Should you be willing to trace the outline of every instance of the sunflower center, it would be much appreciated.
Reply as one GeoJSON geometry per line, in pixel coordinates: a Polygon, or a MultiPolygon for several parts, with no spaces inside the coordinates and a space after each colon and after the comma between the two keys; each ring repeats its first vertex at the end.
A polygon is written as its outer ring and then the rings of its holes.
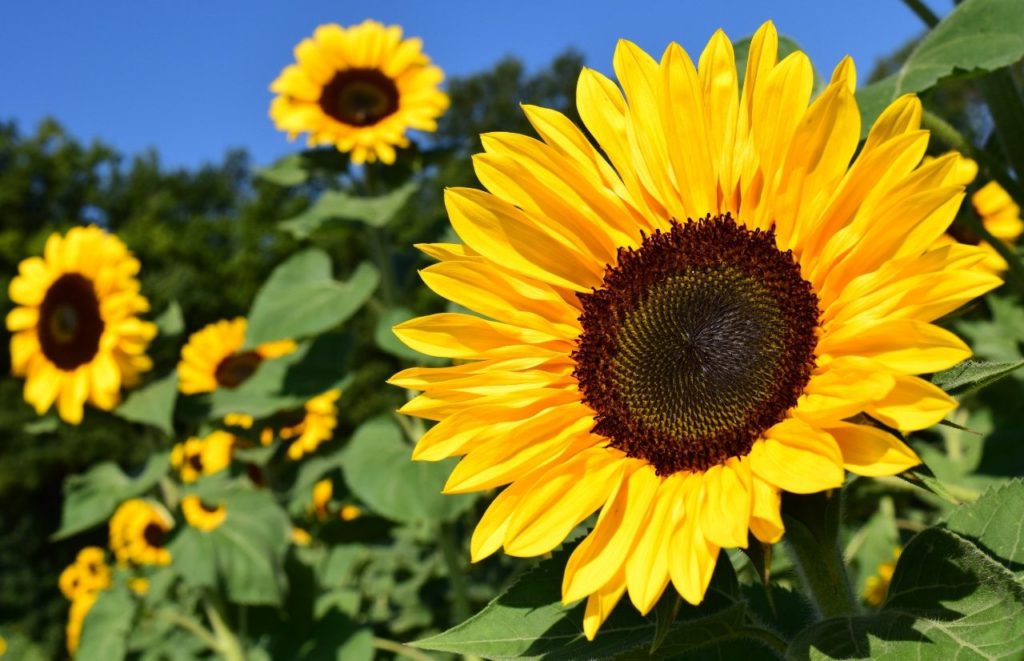
{"type": "Polygon", "coordinates": [[[399,106],[399,91],[394,81],[380,70],[371,68],[352,68],[338,72],[330,82],[323,88],[319,102],[324,113],[342,123],[358,127],[372,125],[397,111],[399,106]]]}
{"type": "Polygon", "coordinates": [[[189,455],[188,460],[187,460],[190,467],[198,473],[202,473],[203,469],[203,464],[201,455],[199,452],[189,455]]]}
{"type": "Polygon", "coordinates": [[[763,432],[784,418],[787,410],[795,405],[813,370],[819,312],[816,297],[790,252],[777,249],[773,231],[747,230],[727,215],[682,223],[674,221],[670,230],[645,237],[639,249],[620,249],[617,265],[608,267],[601,287],[579,296],[583,308],[574,375],[578,379],[585,402],[596,411],[594,432],[609,438],[610,445],[652,464],[660,476],[682,471],[703,471],[732,457],[744,456],[763,432]]]}
{"type": "Polygon", "coordinates": [[[163,547],[165,540],[165,532],[164,528],[155,523],[148,523],[143,531],[142,536],[148,546],[158,548],[163,547]]]}
{"type": "Polygon", "coordinates": [[[217,514],[220,510],[220,505],[209,505],[201,500],[197,503],[202,511],[207,514],[217,514]]]}
{"type": "Polygon", "coordinates": [[[90,361],[97,354],[104,326],[100,311],[100,303],[91,280],[77,273],[68,273],[59,277],[48,289],[40,306],[39,339],[42,351],[49,360],[62,370],[70,371],[90,361]]]}
{"type": "Polygon", "coordinates": [[[262,357],[256,352],[251,351],[229,355],[217,365],[215,372],[215,378],[220,385],[227,388],[235,388],[251,377],[262,362],[262,357]]]}

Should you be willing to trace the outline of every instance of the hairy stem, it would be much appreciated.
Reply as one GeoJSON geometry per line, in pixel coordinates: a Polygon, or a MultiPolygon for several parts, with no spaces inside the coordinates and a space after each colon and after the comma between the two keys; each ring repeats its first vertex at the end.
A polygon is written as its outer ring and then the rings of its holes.
{"type": "Polygon", "coordinates": [[[373,638],[374,647],[383,651],[387,651],[414,661],[433,661],[430,656],[416,649],[395,641],[377,637],[373,638]]]}
{"type": "Polygon", "coordinates": [[[786,540],[804,586],[812,602],[821,616],[825,618],[854,614],[856,608],[856,602],[838,543],[840,525],[842,489],[829,492],[803,496],[784,494],[783,514],[786,530],[786,540]]]}

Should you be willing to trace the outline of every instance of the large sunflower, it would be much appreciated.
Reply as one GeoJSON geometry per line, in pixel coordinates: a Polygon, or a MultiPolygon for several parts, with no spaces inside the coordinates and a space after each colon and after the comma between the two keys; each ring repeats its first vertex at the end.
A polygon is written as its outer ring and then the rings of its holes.
{"type": "Polygon", "coordinates": [[[871,476],[899,473],[920,461],[892,430],[911,431],[937,424],[956,402],[919,375],[947,368],[971,355],[962,340],[929,322],[999,284],[997,276],[973,270],[985,252],[962,244],[934,247],[963,200],[963,187],[950,183],[955,156],[921,165],[929,134],[919,128],[921,105],[912,94],[898,99],[880,116],[855,160],[861,128],[852,60],[842,60],[824,91],[812,103],[813,67],[801,51],[777,61],[778,34],[769,22],[753,36],[741,89],[729,39],[719,30],[695,66],[680,45],[670,44],[659,63],[630,42],[619,42],[613,62],[621,87],[594,70],[582,71],[576,107],[599,149],[566,116],[544,108],[523,108],[543,141],[508,133],[483,135],[484,153],[474,158],[477,177],[491,192],[452,188],[445,197],[453,227],[465,244],[431,244],[422,249],[441,262],[422,271],[423,280],[438,294],[481,315],[443,313],[407,321],[394,330],[407,345],[424,353],[458,360],[454,367],[405,369],[390,382],[422,392],[401,411],[439,422],[418,441],[413,457],[424,461],[462,455],[445,486],[449,494],[506,487],[485,512],[470,542],[475,561],[503,548],[513,556],[538,556],[558,546],[570,531],[599,509],[598,522],[567,563],[561,594],[566,604],[587,597],[584,631],[591,638],[624,593],[646,614],[670,582],[692,604],[703,600],[720,548],[745,547],[749,532],[767,544],[781,539],[780,492],[811,493],[842,486],[845,470],[871,476]]]}
{"type": "Polygon", "coordinates": [[[68,423],[79,424],[86,401],[103,410],[111,410],[119,404],[121,387],[137,385],[141,373],[152,368],[145,351],[157,331],[155,325],[136,316],[149,310],[148,301],[141,294],[138,280],[139,262],[119,239],[94,226],[73,228],[64,236],[54,233],[46,241],[43,256],[24,259],[9,286],[9,296],[17,306],[7,315],[7,329],[13,332],[11,343],[12,373],[25,377],[24,398],[41,416],[56,402],[59,416],[68,423]]]}
{"type": "Polygon", "coordinates": [[[182,350],[181,359],[178,366],[179,390],[187,395],[213,391],[219,388],[236,388],[251,376],[264,360],[279,357],[293,351],[296,345],[292,340],[285,340],[266,343],[250,351],[241,351],[244,344],[247,323],[245,318],[240,317],[230,320],[222,320],[208,325],[191,335],[182,350]]]}
{"type": "Polygon", "coordinates": [[[421,40],[417,38],[402,39],[402,28],[368,20],[347,29],[331,23],[317,27],[312,38],[304,39],[295,49],[296,64],[287,66],[269,88],[278,95],[271,104],[270,115],[279,130],[288,132],[290,139],[302,132],[309,132],[309,146],[333,145],[342,152],[350,152],[354,163],[379,160],[389,164],[395,161],[395,148],[408,146],[407,130],[435,131],[437,118],[448,106],[448,98],[438,87],[444,77],[443,71],[430,63],[429,57],[423,53],[421,40]]]}

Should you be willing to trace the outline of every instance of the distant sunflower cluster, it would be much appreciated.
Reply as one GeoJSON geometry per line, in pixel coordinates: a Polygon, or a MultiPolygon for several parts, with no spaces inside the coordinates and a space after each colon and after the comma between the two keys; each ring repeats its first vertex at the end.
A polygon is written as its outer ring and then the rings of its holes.
{"type": "Polygon", "coordinates": [[[74,655],[79,645],[84,619],[96,601],[98,593],[110,587],[111,583],[111,569],[106,563],[104,550],[98,547],[87,547],[80,550],[73,564],[64,569],[59,578],[58,584],[63,595],[71,602],[66,629],[66,643],[69,654],[74,655]]]}

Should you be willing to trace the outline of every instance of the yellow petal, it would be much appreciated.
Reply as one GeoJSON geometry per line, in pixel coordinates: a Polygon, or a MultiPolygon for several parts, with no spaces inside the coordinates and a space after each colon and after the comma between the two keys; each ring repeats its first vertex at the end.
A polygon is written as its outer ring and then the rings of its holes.
{"type": "Polygon", "coordinates": [[[680,489],[683,479],[681,475],[662,480],[654,500],[654,505],[648,522],[641,532],[640,537],[626,564],[626,579],[630,599],[642,615],[646,615],[657,602],[669,582],[669,556],[671,552],[671,539],[677,519],[677,509],[683,496],[680,489]]]}
{"type": "Polygon", "coordinates": [[[752,470],[756,476],[781,489],[793,493],[812,493],[841,486],[844,478],[841,453],[834,439],[827,433],[798,420],[791,418],[776,425],[765,433],[766,438],[755,442],[748,456],[752,470]]]}
{"type": "Polygon", "coordinates": [[[896,379],[895,386],[886,396],[870,406],[867,411],[878,420],[889,426],[904,432],[925,429],[939,423],[951,411],[956,408],[957,402],[937,386],[917,377],[898,375],[896,379]]]}
{"type": "Polygon", "coordinates": [[[747,544],[747,534],[752,502],[749,466],[732,459],[725,464],[713,467],[705,472],[703,494],[699,508],[701,529],[708,540],[721,547],[732,548],[740,547],[745,548],[747,544]]]}
{"type": "Polygon", "coordinates": [[[848,323],[834,332],[825,335],[819,343],[819,354],[860,356],[870,358],[889,369],[908,374],[932,373],[948,368],[970,357],[971,351],[960,339],[948,331],[924,322],[900,319],[884,319],[848,323]]]}
{"type": "Polygon", "coordinates": [[[845,468],[855,474],[867,476],[884,476],[895,475],[921,463],[916,454],[904,443],[890,434],[878,428],[850,423],[845,423],[838,426],[829,428],[829,432],[833,435],[840,447],[845,468]]]}
{"type": "Polygon", "coordinates": [[[394,334],[410,348],[425,354],[442,357],[466,359],[477,359],[544,355],[546,349],[558,348],[559,338],[539,331],[486,320],[475,316],[459,313],[440,313],[406,321],[394,327],[394,334]]]}
{"type": "Polygon", "coordinates": [[[752,485],[753,500],[750,524],[750,530],[759,541],[768,544],[774,544],[780,540],[784,532],[784,526],[781,515],[781,494],[777,488],[754,476],[751,481],[752,485]]]}
{"type": "Polygon", "coordinates": [[[609,616],[625,590],[625,583],[624,572],[620,569],[616,575],[604,586],[591,594],[588,598],[583,621],[585,634],[588,640],[592,641],[596,635],[600,627],[609,616]]]}

